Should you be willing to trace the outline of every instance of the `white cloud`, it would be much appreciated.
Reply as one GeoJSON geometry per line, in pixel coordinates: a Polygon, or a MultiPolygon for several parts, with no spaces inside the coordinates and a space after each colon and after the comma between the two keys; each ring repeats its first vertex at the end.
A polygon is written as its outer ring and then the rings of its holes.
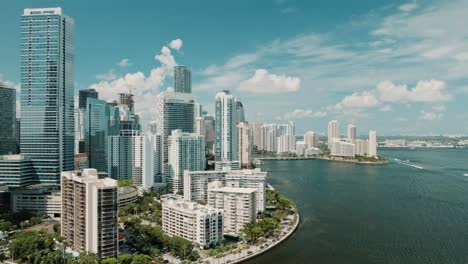
{"type": "Polygon", "coordinates": [[[380,109],[379,107],[379,111],[384,112],[389,112],[393,111],[393,108],[389,105],[386,105],[382,106],[380,109]]]}
{"type": "Polygon", "coordinates": [[[468,61],[468,52],[462,52],[457,54],[453,57],[457,60],[460,61],[468,61]]]}
{"type": "Polygon", "coordinates": [[[117,75],[115,74],[113,69],[112,68],[109,72],[102,74],[100,74],[96,75],[96,79],[102,81],[111,81],[117,79],[117,75]]]}
{"type": "Polygon", "coordinates": [[[417,4],[413,2],[414,3],[409,3],[401,5],[399,7],[400,10],[405,12],[409,12],[417,8],[418,6],[417,4]]]}
{"type": "Polygon", "coordinates": [[[182,48],[183,42],[180,38],[172,40],[169,44],[169,47],[175,50],[180,50],[181,46],[182,48]]]}
{"type": "Polygon", "coordinates": [[[270,73],[264,69],[257,69],[254,75],[248,79],[240,83],[239,88],[240,91],[244,91],[252,93],[266,94],[270,94],[289,93],[299,91],[301,82],[300,78],[283,75],[278,75],[270,73]]]}
{"type": "Polygon", "coordinates": [[[380,100],[384,101],[385,102],[396,102],[405,101],[408,97],[410,92],[408,90],[406,85],[396,85],[392,82],[387,80],[380,82],[377,86],[377,94],[380,100]]]}
{"type": "Polygon", "coordinates": [[[416,86],[416,87],[412,89],[409,95],[409,100],[416,102],[439,102],[448,101],[452,99],[452,95],[445,93],[446,87],[445,82],[436,80],[432,80],[428,81],[419,81],[416,86]]]}
{"type": "Polygon", "coordinates": [[[380,103],[378,100],[372,93],[368,92],[363,92],[361,93],[355,93],[344,98],[343,98],[341,102],[336,105],[335,104],[335,109],[339,111],[346,111],[350,109],[363,109],[376,107],[380,103]]]}
{"type": "Polygon", "coordinates": [[[423,111],[420,112],[419,120],[420,119],[428,121],[438,120],[442,119],[443,115],[442,113],[431,112],[427,112],[423,110],[423,111]]]}
{"type": "Polygon", "coordinates": [[[295,110],[291,112],[285,113],[283,117],[280,117],[276,119],[283,120],[297,119],[310,118],[318,118],[327,116],[327,112],[321,111],[319,111],[315,112],[311,110],[299,109],[295,109],[295,110]]]}
{"type": "Polygon", "coordinates": [[[439,106],[434,106],[432,109],[436,112],[445,112],[446,110],[445,106],[443,105],[437,105],[439,106]]]}
{"type": "Polygon", "coordinates": [[[122,59],[119,63],[117,63],[118,66],[123,67],[127,67],[131,65],[130,60],[127,58],[122,59]]]}

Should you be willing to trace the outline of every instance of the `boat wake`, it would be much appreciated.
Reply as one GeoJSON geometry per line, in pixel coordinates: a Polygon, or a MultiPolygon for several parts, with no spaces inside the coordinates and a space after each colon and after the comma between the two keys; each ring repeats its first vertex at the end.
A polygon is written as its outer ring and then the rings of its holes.
{"type": "Polygon", "coordinates": [[[412,167],[418,169],[423,169],[423,167],[421,166],[417,166],[419,165],[411,164],[407,159],[406,161],[394,158],[396,159],[393,160],[400,164],[412,167]]]}

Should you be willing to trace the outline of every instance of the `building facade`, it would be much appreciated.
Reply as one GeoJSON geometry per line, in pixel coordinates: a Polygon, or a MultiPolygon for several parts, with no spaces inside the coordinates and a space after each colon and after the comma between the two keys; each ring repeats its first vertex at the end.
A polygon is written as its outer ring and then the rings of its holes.
{"type": "Polygon", "coordinates": [[[206,248],[220,244],[223,238],[223,225],[224,219],[222,210],[217,209],[191,202],[184,201],[181,196],[170,194],[161,196],[162,206],[162,227],[165,233],[169,236],[179,236],[192,242],[199,247],[206,248]]]}
{"type": "Polygon", "coordinates": [[[352,143],[345,141],[347,140],[333,139],[331,143],[330,150],[330,154],[331,156],[342,157],[354,157],[355,155],[355,145],[352,143]]]}
{"type": "Polygon", "coordinates": [[[225,160],[230,161],[237,160],[238,157],[237,152],[237,138],[236,119],[237,121],[236,112],[237,114],[236,105],[236,100],[232,94],[228,91],[217,92],[215,99],[215,161],[221,161],[225,160]]]}
{"type": "Polygon", "coordinates": [[[22,187],[38,183],[39,181],[36,174],[32,163],[30,159],[21,155],[18,154],[14,155],[6,155],[0,156],[0,183],[4,183],[10,188],[15,188],[22,187]]]}
{"type": "Polygon", "coordinates": [[[60,191],[56,185],[48,185],[38,184],[36,185],[29,185],[25,187],[17,188],[11,192],[11,208],[14,212],[27,211],[36,211],[47,215],[52,218],[61,218],[61,208],[62,202],[61,195],[60,191]]]}
{"type": "Polygon", "coordinates": [[[95,253],[99,258],[117,257],[118,253],[118,190],[117,181],[109,178],[99,179],[97,175],[97,170],[93,169],[86,169],[82,171],[77,171],[63,172],[61,182],[62,199],[61,230],[61,234],[67,243],[80,253],[85,252],[95,253]]]}
{"type": "Polygon", "coordinates": [[[347,128],[347,136],[348,142],[353,143],[355,142],[357,133],[357,129],[355,125],[349,124],[347,128]]]}
{"type": "Polygon", "coordinates": [[[256,208],[259,212],[265,210],[266,200],[265,196],[266,194],[266,181],[267,173],[262,171],[258,168],[253,170],[248,169],[227,171],[225,178],[226,183],[225,185],[226,187],[249,188],[253,188],[257,190],[256,199],[257,199],[256,208]]]}
{"type": "Polygon", "coordinates": [[[184,200],[191,202],[200,202],[207,203],[208,184],[215,181],[225,181],[225,176],[228,171],[192,171],[184,170],[184,184],[183,188],[184,192],[184,200]]]}
{"type": "Polygon", "coordinates": [[[355,142],[355,155],[363,156],[367,156],[368,154],[369,147],[368,146],[368,142],[370,141],[361,139],[356,139],[355,142]]]}
{"type": "Polygon", "coordinates": [[[73,169],[74,141],[74,36],[74,20],[64,15],[61,8],[39,8],[37,9],[25,9],[21,21],[21,123],[20,144],[21,154],[31,159],[40,181],[47,184],[60,184],[60,172],[73,169]]]}
{"type": "Polygon", "coordinates": [[[16,90],[12,88],[8,87],[0,82],[0,155],[17,154],[19,150],[19,144],[17,136],[18,130],[16,119],[16,90]]]}
{"type": "Polygon", "coordinates": [[[237,152],[238,152],[238,156],[237,160],[240,162],[242,167],[246,167],[249,165],[251,158],[251,137],[250,128],[248,124],[243,122],[241,122],[237,124],[238,143],[238,147],[237,152]]]}
{"type": "Polygon", "coordinates": [[[320,146],[319,145],[319,134],[316,132],[313,131],[309,131],[304,134],[304,141],[306,145],[307,148],[316,147],[320,146]]]}
{"type": "Polygon", "coordinates": [[[368,156],[375,157],[377,156],[377,135],[375,130],[371,130],[369,133],[368,148],[369,146],[368,155],[368,156]]]}
{"type": "Polygon", "coordinates": [[[174,67],[174,91],[180,93],[191,93],[192,89],[191,84],[191,70],[189,67],[182,65],[178,65],[174,67]]]}
{"type": "Polygon", "coordinates": [[[328,147],[330,148],[332,143],[334,139],[336,139],[340,137],[340,125],[338,121],[337,120],[333,120],[328,123],[328,147]]]}

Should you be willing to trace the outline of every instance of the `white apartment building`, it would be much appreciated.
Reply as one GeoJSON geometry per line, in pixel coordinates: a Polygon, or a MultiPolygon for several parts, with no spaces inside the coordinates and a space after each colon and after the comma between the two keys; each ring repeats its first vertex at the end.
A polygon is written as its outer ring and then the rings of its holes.
{"type": "Polygon", "coordinates": [[[355,155],[355,145],[352,143],[347,142],[346,140],[335,139],[331,141],[330,154],[331,156],[344,157],[354,157],[355,155]]]}
{"type": "Polygon", "coordinates": [[[260,149],[262,138],[261,133],[262,135],[262,128],[263,124],[259,123],[249,123],[250,128],[252,137],[252,142],[255,147],[256,145],[258,149],[260,149]]]}
{"type": "Polygon", "coordinates": [[[309,131],[304,134],[304,141],[308,149],[309,148],[314,147],[318,147],[319,141],[319,135],[317,132],[311,131],[309,131]]]}
{"type": "Polygon", "coordinates": [[[182,196],[171,194],[161,196],[162,206],[162,227],[165,233],[169,236],[178,236],[193,242],[196,245],[203,248],[206,248],[220,244],[223,238],[223,225],[224,219],[222,210],[217,209],[203,205],[198,204],[194,202],[188,202],[183,200],[182,196]]]}
{"type": "Polygon", "coordinates": [[[216,171],[235,170],[239,170],[241,169],[241,165],[240,161],[216,161],[215,164],[215,169],[216,171]]]}
{"type": "Polygon", "coordinates": [[[295,152],[296,143],[295,140],[295,136],[293,135],[286,134],[277,137],[277,148],[276,153],[279,154],[289,152],[295,152]]]}
{"type": "Polygon", "coordinates": [[[356,139],[357,129],[355,125],[351,124],[349,124],[347,128],[347,136],[348,142],[353,143],[354,143],[355,139],[356,139]]]}
{"type": "Polygon", "coordinates": [[[238,144],[238,149],[237,151],[238,155],[238,159],[241,164],[242,167],[246,167],[249,165],[251,158],[251,139],[250,128],[248,124],[244,122],[240,122],[237,124],[238,144]]]}
{"type": "Polygon", "coordinates": [[[361,156],[367,156],[368,154],[368,148],[369,150],[368,144],[368,140],[358,139],[356,139],[355,142],[355,154],[361,156]]]}
{"type": "Polygon", "coordinates": [[[243,229],[246,224],[253,223],[256,221],[257,210],[256,207],[256,198],[257,188],[223,187],[221,182],[217,181],[208,184],[208,206],[218,209],[223,210],[224,214],[224,232],[229,233],[238,233],[243,229]]]}
{"type": "Polygon", "coordinates": [[[330,149],[332,143],[334,139],[336,139],[340,137],[340,125],[338,121],[337,120],[333,120],[328,123],[328,145],[330,149]]]}
{"type": "Polygon", "coordinates": [[[184,194],[184,200],[191,202],[202,202],[207,203],[208,183],[216,181],[224,181],[227,171],[192,171],[184,170],[184,188],[183,186],[184,194]]]}
{"type": "Polygon", "coordinates": [[[204,136],[197,135],[194,133],[186,133],[179,130],[173,130],[171,135],[168,139],[169,148],[168,151],[168,169],[167,182],[170,188],[174,193],[183,190],[183,174],[185,170],[196,171],[204,170],[206,165],[205,144],[204,136]]]}
{"type": "Polygon", "coordinates": [[[368,152],[368,156],[375,157],[377,156],[377,135],[375,130],[371,130],[369,133],[369,141],[368,145],[369,149],[368,152]]]}
{"type": "Polygon", "coordinates": [[[109,178],[99,179],[95,169],[85,169],[82,171],[74,171],[62,172],[61,180],[62,202],[61,225],[61,234],[65,239],[66,242],[79,252],[87,252],[96,253],[100,258],[117,257],[118,253],[118,185],[116,180],[109,178]]]}
{"type": "Polygon", "coordinates": [[[236,99],[229,91],[225,90],[217,93],[215,97],[215,146],[215,161],[223,161],[225,160],[230,161],[236,160],[238,157],[237,151],[238,145],[236,125],[237,115],[236,99]]]}
{"type": "Polygon", "coordinates": [[[305,151],[307,147],[305,142],[303,141],[297,141],[296,144],[296,154],[299,155],[305,155],[305,151]]]}
{"type": "Polygon", "coordinates": [[[267,172],[262,172],[259,168],[251,170],[249,169],[230,171],[229,170],[225,177],[225,182],[226,180],[225,186],[229,187],[252,188],[257,189],[257,203],[256,208],[259,212],[265,210],[265,205],[266,201],[265,197],[266,193],[266,182],[267,172]]]}

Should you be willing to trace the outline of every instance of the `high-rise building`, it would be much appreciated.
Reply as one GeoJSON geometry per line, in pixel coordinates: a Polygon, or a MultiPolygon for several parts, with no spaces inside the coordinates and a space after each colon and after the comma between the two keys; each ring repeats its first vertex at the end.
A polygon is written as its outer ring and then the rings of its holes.
{"type": "Polygon", "coordinates": [[[99,179],[95,169],[86,169],[82,171],[76,171],[62,172],[61,182],[62,200],[61,229],[61,234],[69,245],[79,252],[89,252],[97,254],[99,258],[117,257],[118,253],[118,186],[117,181],[109,178],[99,179]]]}
{"type": "Polygon", "coordinates": [[[216,181],[224,181],[227,171],[192,171],[184,170],[184,184],[183,188],[184,192],[184,200],[192,202],[200,202],[207,203],[207,199],[208,183],[216,181]]]}
{"type": "Polygon", "coordinates": [[[134,95],[130,93],[119,93],[119,105],[125,105],[127,106],[129,110],[131,115],[135,114],[134,113],[134,95]]]}
{"type": "Polygon", "coordinates": [[[368,146],[369,140],[365,139],[367,140],[360,139],[356,139],[355,142],[355,154],[361,156],[367,156],[368,154],[369,148],[368,146]]]}
{"type": "Polygon", "coordinates": [[[259,123],[249,123],[252,137],[252,144],[258,148],[256,149],[260,149],[261,145],[262,145],[261,140],[262,142],[262,128],[263,124],[259,123]]]}
{"type": "Polygon", "coordinates": [[[319,143],[319,135],[317,132],[311,131],[309,131],[304,134],[304,141],[306,145],[307,148],[318,147],[319,143]]]}
{"type": "Polygon", "coordinates": [[[371,130],[369,133],[369,140],[368,145],[369,149],[368,152],[368,156],[375,157],[377,156],[377,137],[376,132],[375,130],[371,130]]]}
{"type": "Polygon", "coordinates": [[[203,108],[201,104],[196,102],[194,104],[194,118],[203,117],[203,108]]]}
{"type": "Polygon", "coordinates": [[[229,91],[221,91],[216,94],[215,99],[215,161],[222,161],[224,160],[231,161],[238,159],[237,150],[237,145],[236,112],[236,100],[233,95],[231,95],[229,91]]]}
{"type": "Polygon", "coordinates": [[[91,98],[98,99],[98,92],[94,89],[82,89],[84,90],[79,90],[79,104],[78,108],[81,109],[85,110],[86,108],[86,106],[87,98],[91,98]]]}
{"type": "Polygon", "coordinates": [[[179,129],[183,132],[192,133],[194,132],[194,97],[188,93],[180,93],[168,91],[158,94],[156,101],[156,134],[161,135],[162,139],[163,148],[162,163],[163,165],[167,164],[168,156],[168,147],[167,140],[173,130],[179,129]]]}
{"type": "Polygon", "coordinates": [[[355,145],[343,139],[343,140],[335,138],[331,143],[330,148],[330,154],[331,156],[344,157],[354,157],[355,155],[355,145]]]}
{"type": "Polygon", "coordinates": [[[60,184],[60,172],[72,170],[74,165],[74,49],[73,44],[74,20],[62,14],[62,8],[38,8],[36,9],[25,9],[21,21],[21,145],[21,154],[31,159],[36,172],[42,183],[60,184]]]}
{"type": "Polygon", "coordinates": [[[329,148],[331,147],[331,143],[332,143],[334,139],[336,139],[340,137],[340,126],[338,121],[337,120],[333,120],[328,123],[328,144],[329,148]]]}
{"type": "Polygon", "coordinates": [[[251,139],[250,128],[248,124],[243,122],[241,122],[237,124],[238,143],[238,159],[237,159],[241,164],[242,167],[246,167],[249,165],[251,158],[251,139]]]}
{"type": "Polygon", "coordinates": [[[347,128],[347,138],[349,142],[354,143],[356,139],[357,130],[355,125],[349,124],[347,128]]]}
{"type": "Polygon", "coordinates": [[[178,65],[174,67],[174,91],[180,93],[191,93],[192,90],[191,85],[191,70],[189,67],[182,65],[178,65]]]}
{"type": "Polygon", "coordinates": [[[74,109],[75,131],[75,154],[80,153],[84,153],[86,144],[85,141],[86,137],[85,130],[85,120],[86,108],[82,109],[80,108],[76,108],[74,109]]]}
{"type": "Polygon", "coordinates": [[[12,88],[6,86],[0,82],[0,155],[13,154],[17,154],[19,149],[18,149],[17,128],[18,130],[16,119],[16,90],[12,88]]]}
{"type": "Polygon", "coordinates": [[[16,154],[14,155],[6,155],[0,156],[0,183],[6,184],[8,187],[13,188],[22,187],[33,184],[38,182],[38,179],[36,175],[32,164],[30,159],[23,156],[23,155],[16,154]]]}
{"type": "Polygon", "coordinates": [[[206,248],[218,245],[223,241],[223,211],[221,210],[192,202],[184,201],[181,196],[170,194],[161,196],[162,206],[162,227],[164,232],[169,236],[179,236],[192,242],[199,247],[206,248]]]}
{"type": "Polygon", "coordinates": [[[200,136],[193,133],[185,133],[178,130],[173,130],[171,135],[168,140],[169,147],[168,156],[169,154],[168,166],[167,182],[171,190],[175,193],[183,190],[183,174],[185,170],[196,171],[204,170],[206,165],[205,150],[205,143],[204,136],[200,136]]]}
{"type": "Polygon", "coordinates": [[[238,98],[236,101],[236,121],[237,123],[242,122],[246,122],[245,115],[245,113],[244,108],[242,103],[238,98]]]}
{"type": "Polygon", "coordinates": [[[296,144],[296,153],[297,155],[301,155],[301,156],[305,155],[305,151],[307,148],[306,143],[303,141],[297,141],[296,144]]]}
{"type": "Polygon", "coordinates": [[[204,124],[204,120],[203,117],[196,117],[194,121],[195,123],[194,129],[194,133],[201,136],[205,136],[204,124]]]}
{"type": "Polygon", "coordinates": [[[209,116],[205,115],[204,117],[203,115],[203,119],[204,125],[203,123],[204,132],[206,147],[206,151],[212,154],[214,153],[215,132],[215,121],[213,116],[209,116]]]}
{"type": "Polygon", "coordinates": [[[257,188],[243,188],[222,186],[222,182],[216,182],[208,183],[208,206],[224,211],[224,232],[237,234],[248,224],[255,223],[257,214],[256,202],[257,200],[256,196],[257,192],[257,188]]]}
{"type": "Polygon", "coordinates": [[[225,177],[226,182],[225,186],[229,187],[250,188],[254,188],[258,191],[256,196],[257,202],[256,207],[257,211],[265,211],[266,197],[265,199],[266,191],[266,181],[267,173],[262,171],[258,168],[252,170],[248,169],[228,171],[225,177]]]}
{"type": "Polygon", "coordinates": [[[108,149],[107,145],[109,136],[118,135],[120,127],[119,108],[108,105],[106,101],[92,98],[88,98],[87,101],[85,116],[85,151],[88,156],[89,167],[97,169],[100,173],[104,173],[108,172],[108,149]]]}

